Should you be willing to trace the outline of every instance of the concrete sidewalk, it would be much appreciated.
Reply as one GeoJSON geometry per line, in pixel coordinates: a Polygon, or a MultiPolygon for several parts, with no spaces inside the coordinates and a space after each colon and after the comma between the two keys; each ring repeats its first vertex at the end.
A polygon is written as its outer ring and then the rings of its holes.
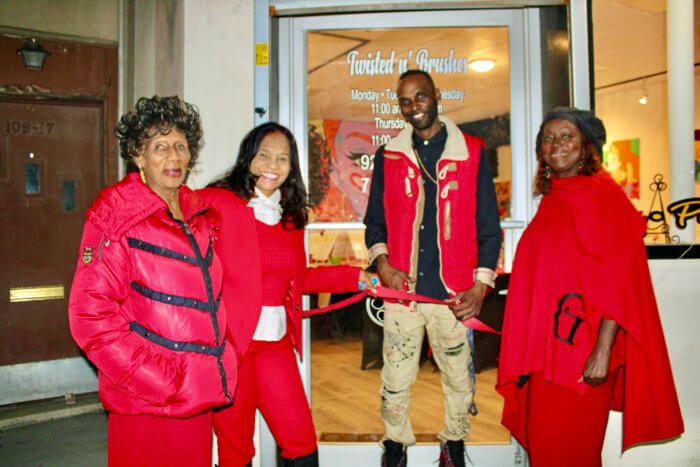
{"type": "Polygon", "coordinates": [[[107,466],[107,415],[104,411],[85,414],[25,425],[0,431],[0,466],[107,466]]]}
{"type": "Polygon", "coordinates": [[[5,466],[107,466],[107,415],[104,411],[96,393],[75,396],[75,403],[67,404],[64,398],[10,405],[0,407],[0,465],[5,466]]]}

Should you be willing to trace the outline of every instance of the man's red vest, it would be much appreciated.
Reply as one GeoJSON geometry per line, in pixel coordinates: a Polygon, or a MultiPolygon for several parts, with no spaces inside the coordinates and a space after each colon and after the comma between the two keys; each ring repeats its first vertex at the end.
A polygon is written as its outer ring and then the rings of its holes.
{"type": "MultiPolygon", "coordinates": [[[[448,134],[444,150],[437,164],[437,224],[441,279],[450,295],[471,288],[474,282],[474,270],[477,266],[476,209],[476,179],[478,171],[480,151],[484,144],[479,138],[462,133],[456,125],[447,119],[441,118],[448,134]]],[[[407,272],[412,277],[416,277],[418,258],[418,232],[422,223],[424,202],[423,176],[412,143],[412,127],[407,127],[386,145],[384,152],[384,193],[383,198],[387,231],[387,245],[390,261],[393,266],[407,272]]],[[[430,179],[425,183],[433,183],[430,179]]]]}

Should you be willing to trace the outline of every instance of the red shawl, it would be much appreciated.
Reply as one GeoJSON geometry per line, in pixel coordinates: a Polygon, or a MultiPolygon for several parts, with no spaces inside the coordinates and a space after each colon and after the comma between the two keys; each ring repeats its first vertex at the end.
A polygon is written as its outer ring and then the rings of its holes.
{"type": "Polygon", "coordinates": [[[545,380],[582,393],[590,387],[578,381],[595,342],[602,318],[615,320],[621,327],[612,352],[610,370],[618,369],[613,409],[623,411],[623,451],[638,443],[668,439],[680,435],[684,430],[661,324],[649,272],[643,237],[645,226],[642,218],[619,187],[606,172],[601,171],[595,175],[553,179],[551,192],[542,199],[537,213],[520,240],[513,265],[504,320],[497,389],[505,398],[502,422],[524,446],[525,407],[517,385],[519,376],[541,371],[545,380]]]}

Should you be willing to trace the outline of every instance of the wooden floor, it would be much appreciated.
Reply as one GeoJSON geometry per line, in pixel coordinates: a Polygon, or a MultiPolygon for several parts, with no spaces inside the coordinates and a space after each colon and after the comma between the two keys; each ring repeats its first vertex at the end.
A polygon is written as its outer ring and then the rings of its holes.
{"type": "MultiPolygon", "coordinates": [[[[361,370],[362,342],[356,338],[348,338],[341,340],[322,340],[311,342],[311,389],[313,418],[319,442],[337,443],[342,442],[378,442],[383,434],[383,426],[380,416],[380,369],[361,370]]],[[[428,361],[421,368],[417,381],[412,390],[410,417],[418,443],[437,443],[436,434],[444,428],[444,418],[440,372],[428,361]]],[[[476,376],[478,416],[471,418],[471,432],[468,444],[510,444],[510,433],[499,423],[504,399],[495,391],[496,369],[487,369],[476,376]]]]}

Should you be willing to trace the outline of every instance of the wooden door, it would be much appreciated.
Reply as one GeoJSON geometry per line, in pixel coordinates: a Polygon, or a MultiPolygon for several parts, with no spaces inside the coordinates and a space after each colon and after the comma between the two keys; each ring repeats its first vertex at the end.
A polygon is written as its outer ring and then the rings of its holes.
{"type": "Polygon", "coordinates": [[[103,185],[103,103],[27,101],[0,99],[0,246],[1,267],[0,282],[0,365],[56,359],[81,355],[70,334],[67,315],[68,297],[77,259],[85,213],[103,185]]]}

